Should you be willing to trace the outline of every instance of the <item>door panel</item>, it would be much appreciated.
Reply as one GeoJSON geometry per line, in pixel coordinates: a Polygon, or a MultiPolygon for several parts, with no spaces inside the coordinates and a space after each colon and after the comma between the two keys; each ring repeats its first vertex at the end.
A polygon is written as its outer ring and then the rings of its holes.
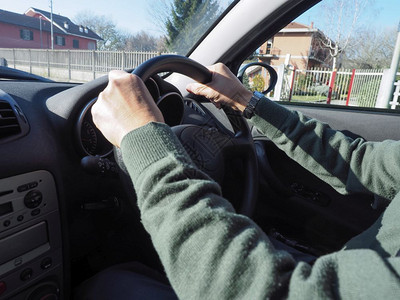
{"type": "MultiPolygon", "coordinates": [[[[344,243],[370,226],[379,216],[387,204],[387,200],[379,198],[371,194],[343,195],[339,194],[330,186],[303,168],[281,151],[270,141],[253,128],[253,135],[255,139],[261,179],[259,205],[255,219],[264,229],[272,234],[282,235],[290,243],[294,241],[301,247],[310,247],[303,250],[318,254],[327,253],[341,248],[344,243]]],[[[285,104],[287,108],[300,111],[308,116],[330,124],[332,128],[343,131],[347,135],[354,138],[361,137],[370,141],[381,141],[387,139],[400,139],[400,134],[398,128],[400,114],[386,111],[368,110],[357,110],[350,108],[293,105],[285,104]]]]}

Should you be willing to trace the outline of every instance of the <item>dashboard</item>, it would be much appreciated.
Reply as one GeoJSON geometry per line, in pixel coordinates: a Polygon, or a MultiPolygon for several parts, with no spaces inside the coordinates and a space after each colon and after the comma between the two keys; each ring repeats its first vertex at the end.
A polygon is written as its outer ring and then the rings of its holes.
{"type": "MultiPolygon", "coordinates": [[[[143,248],[122,259],[129,260],[145,255],[150,263],[157,260],[155,253],[145,253],[152,246],[139,222],[140,218],[134,206],[135,196],[132,188],[127,194],[125,185],[119,177],[113,154],[113,148],[93,123],[90,110],[98,95],[107,84],[107,78],[103,77],[86,84],[59,83],[24,80],[0,80],[0,299],[11,297],[18,299],[40,299],[51,296],[55,299],[67,295],[63,286],[76,285],[104,266],[98,262],[91,264],[97,266],[88,271],[84,266],[100,252],[110,257],[108,264],[118,263],[120,258],[108,249],[116,242],[103,237],[122,220],[128,220],[129,226],[123,227],[136,229],[133,244],[142,243],[143,248]],[[104,168],[93,168],[84,163],[89,157],[95,164],[104,163],[112,168],[112,172],[104,172],[104,168]]],[[[201,106],[191,99],[184,99],[178,90],[158,76],[154,76],[146,81],[146,85],[163,114],[167,124],[173,126],[186,122],[202,125],[214,126],[216,122],[206,113],[207,109],[201,106]]]]}

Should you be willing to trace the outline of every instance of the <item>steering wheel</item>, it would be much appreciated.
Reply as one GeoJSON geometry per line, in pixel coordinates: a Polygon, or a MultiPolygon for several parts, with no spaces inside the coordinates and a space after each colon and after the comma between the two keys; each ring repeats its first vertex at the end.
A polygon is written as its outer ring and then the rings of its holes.
{"type": "MultiPolygon", "coordinates": [[[[171,128],[177,136],[196,165],[202,170],[219,183],[223,180],[224,161],[236,158],[240,158],[243,162],[245,172],[242,200],[237,206],[238,213],[249,216],[253,213],[257,197],[258,181],[258,168],[255,150],[251,133],[247,123],[241,114],[225,107],[224,110],[233,128],[236,129],[234,134],[228,133],[223,133],[218,130],[203,127],[191,124],[178,125],[171,128]]],[[[153,58],[145,62],[135,69],[132,73],[138,76],[145,81],[155,74],[163,72],[176,72],[187,76],[201,83],[206,84],[212,80],[212,73],[204,66],[186,57],[177,55],[161,55],[153,58]]],[[[115,147],[116,159],[121,168],[126,172],[126,168],[123,164],[120,150],[115,147]]]]}

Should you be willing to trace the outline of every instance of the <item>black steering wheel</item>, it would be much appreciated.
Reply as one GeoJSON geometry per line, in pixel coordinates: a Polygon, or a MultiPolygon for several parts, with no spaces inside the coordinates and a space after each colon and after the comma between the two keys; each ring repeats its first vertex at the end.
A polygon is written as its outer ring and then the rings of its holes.
{"type": "MultiPolygon", "coordinates": [[[[247,123],[241,114],[225,107],[224,110],[232,126],[235,130],[235,134],[223,133],[218,130],[203,127],[191,124],[180,125],[172,127],[172,129],[179,139],[197,166],[204,171],[215,180],[220,183],[223,178],[224,161],[228,161],[235,158],[240,158],[243,162],[245,173],[243,177],[244,179],[242,200],[236,206],[238,213],[249,216],[253,213],[257,197],[258,181],[258,166],[253,141],[249,127],[247,123]]],[[[138,76],[145,81],[155,74],[163,72],[176,72],[187,76],[203,84],[210,82],[212,79],[212,73],[204,66],[186,57],[177,55],[161,55],[153,58],[145,62],[135,69],[132,73],[138,76]]],[[[123,164],[120,152],[116,148],[116,158],[118,163],[123,170],[127,170],[123,164]]]]}

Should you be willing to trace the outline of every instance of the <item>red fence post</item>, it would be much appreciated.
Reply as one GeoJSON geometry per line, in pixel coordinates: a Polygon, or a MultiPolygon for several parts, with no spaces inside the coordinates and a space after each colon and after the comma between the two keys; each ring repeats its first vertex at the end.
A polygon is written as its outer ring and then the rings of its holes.
{"type": "Polygon", "coordinates": [[[294,67],[293,70],[293,74],[290,87],[289,99],[287,100],[290,102],[292,97],[294,82],[296,74],[296,67],[294,67]]]}
{"type": "Polygon", "coordinates": [[[337,72],[336,68],[332,73],[331,81],[330,82],[329,91],[327,99],[327,104],[330,104],[331,103],[332,93],[333,89],[334,89],[336,73],[337,73],[337,72]]]}
{"type": "Polygon", "coordinates": [[[349,104],[351,93],[352,89],[355,76],[355,72],[356,70],[354,69],[353,68],[352,73],[348,89],[348,93],[346,102],[346,106],[350,105],[349,104]]]}

